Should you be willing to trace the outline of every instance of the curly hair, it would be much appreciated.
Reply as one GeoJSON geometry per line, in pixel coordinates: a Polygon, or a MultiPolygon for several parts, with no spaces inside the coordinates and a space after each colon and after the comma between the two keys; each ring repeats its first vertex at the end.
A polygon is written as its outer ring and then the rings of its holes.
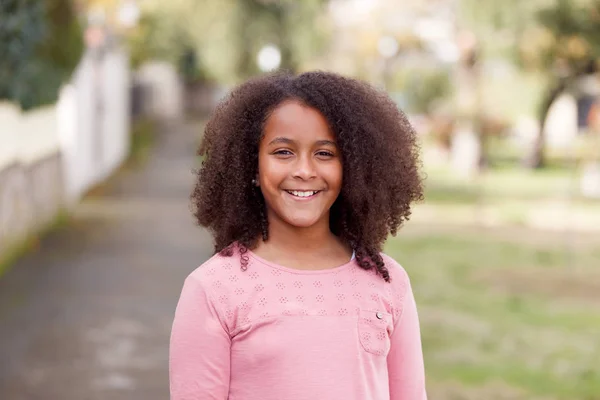
{"type": "Polygon", "coordinates": [[[411,202],[422,200],[423,194],[417,136],[404,114],[386,94],[361,81],[328,72],[314,71],[295,76],[287,73],[277,73],[254,78],[234,89],[217,107],[208,121],[198,153],[203,159],[191,197],[193,211],[198,223],[211,231],[215,241],[215,252],[232,257],[235,244],[239,247],[242,269],[246,269],[248,261],[247,251],[256,247],[260,237],[268,241],[268,228],[265,202],[261,192],[252,182],[257,173],[259,145],[266,120],[274,109],[285,101],[294,100],[318,110],[327,120],[340,148],[343,168],[341,192],[330,210],[330,230],[354,250],[358,264],[366,270],[374,269],[388,282],[389,274],[380,253],[389,234],[396,235],[398,228],[411,216],[411,202]]]}

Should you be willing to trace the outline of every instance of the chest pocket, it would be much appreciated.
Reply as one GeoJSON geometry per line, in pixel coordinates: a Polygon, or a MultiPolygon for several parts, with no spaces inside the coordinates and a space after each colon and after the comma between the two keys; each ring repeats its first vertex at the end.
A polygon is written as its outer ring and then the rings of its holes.
{"type": "Polygon", "coordinates": [[[390,333],[392,329],[392,315],[383,311],[369,310],[359,310],[358,323],[358,330],[359,340],[364,350],[369,353],[379,356],[387,356],[390,349],[390,333]]]}

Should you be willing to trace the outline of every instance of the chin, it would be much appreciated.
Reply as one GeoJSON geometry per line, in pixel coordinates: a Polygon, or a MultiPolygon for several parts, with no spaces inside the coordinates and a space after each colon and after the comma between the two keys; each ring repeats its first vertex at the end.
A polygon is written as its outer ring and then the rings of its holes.
{"type": "Polygon", "coordinates": [[[283,220],[290,225],[299,228],[309,228],[317,224],[320,220],[320,216],[286,216],[283,220]]]}

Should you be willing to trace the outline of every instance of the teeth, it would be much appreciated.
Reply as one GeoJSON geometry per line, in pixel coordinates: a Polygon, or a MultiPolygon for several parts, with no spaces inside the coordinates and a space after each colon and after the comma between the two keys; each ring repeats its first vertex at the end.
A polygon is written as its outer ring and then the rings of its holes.
{"type": "Polygon", "coordinates": [[[317,193],[317,191],[288,191],[288,193],[298,197],[309,197],[317,193]]]}

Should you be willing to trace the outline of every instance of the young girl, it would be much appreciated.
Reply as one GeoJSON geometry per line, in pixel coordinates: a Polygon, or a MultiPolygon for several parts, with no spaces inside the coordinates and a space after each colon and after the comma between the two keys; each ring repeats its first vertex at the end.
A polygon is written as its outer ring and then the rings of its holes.
{"type": "Polygon", "coordinates": [[[400,265],[381,252],[384,241],[410,216],[410,203],[423,197],[415,132],[393,102],[384,94],[359,81],[324,72],[311,72],[296,76],[278,74],[254,79],[236,88],[216,110],[207,125],[200,153],[204,157],[192,198],[198,222],[214,233],[216,254],[187,277],[175,315],[170,346],[170,383],[172,400],[213,399],[226,400],[426,400],[423,358],[416,306],[408,276],[400,265]]]}

